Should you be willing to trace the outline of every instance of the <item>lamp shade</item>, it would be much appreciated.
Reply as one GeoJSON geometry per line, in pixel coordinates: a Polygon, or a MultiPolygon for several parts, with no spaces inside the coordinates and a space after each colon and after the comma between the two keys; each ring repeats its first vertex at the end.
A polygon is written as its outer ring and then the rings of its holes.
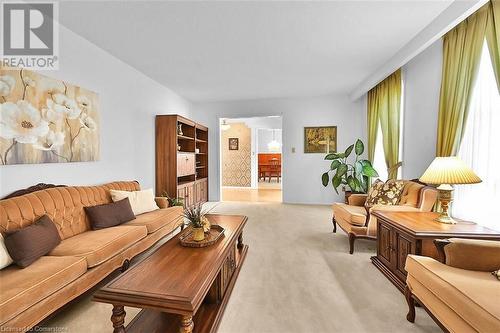
{"type": "Polygon", "coordinates": [[[473,170],[457,157],[436,157],[431,164],[420,178],[420,181],[430,184],[469,184],[480,183],[481,179],[475,174],[473,170]]]}

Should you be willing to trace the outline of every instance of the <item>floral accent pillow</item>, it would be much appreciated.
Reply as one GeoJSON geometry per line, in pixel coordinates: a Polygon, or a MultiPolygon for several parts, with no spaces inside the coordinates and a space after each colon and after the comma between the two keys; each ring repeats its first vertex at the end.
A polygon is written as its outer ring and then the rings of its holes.
{"type": "Polygon", "coordinates": [[[365,207],[368,211],[372,206],[377,205],[398,205],[402,192],[404,188],[404,181],[400,180],[394,180],[392,179],[385,182],[385,183],[378,179],[372,184],[365,203],[365,207]]]}
{"type": "Polygon", "coordinates": [[[492,274],[494,276],[499,280],[500,280],[500,268],[499,270],[493,271],[492,274]]]}

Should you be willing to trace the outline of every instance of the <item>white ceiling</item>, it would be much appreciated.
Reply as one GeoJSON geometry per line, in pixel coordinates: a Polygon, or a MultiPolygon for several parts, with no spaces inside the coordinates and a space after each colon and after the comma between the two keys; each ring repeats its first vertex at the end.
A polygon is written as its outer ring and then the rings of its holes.
{"type": "Polygon", "coordinates": [[[148,1],[132,2],[72,1],[60,3],[60,20],[62,24],[157,81],[192,101],[226,100],[318,95],[334,93],[348,93],[392,56],[450,5],[451,1],[352,1],[318,2],[167,2],[148,1]]]}

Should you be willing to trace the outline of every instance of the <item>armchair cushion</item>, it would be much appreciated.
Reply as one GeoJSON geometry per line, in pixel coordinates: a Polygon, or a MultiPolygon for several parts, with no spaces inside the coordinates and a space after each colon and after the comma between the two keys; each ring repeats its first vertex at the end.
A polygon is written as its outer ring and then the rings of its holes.
{"type": "Polygon", "coordinates": [[[341,219],[353,225],[360,226],[365,226],[366,223],[367,213],[363,206],[353,206],[342,203],[334,203],[333,207],[334,215],[336,219],[341,219]]]}
{"type": "Polygon", "coordinates": [[[378,180],[373,184],[369,192],[366,200],[365,207],[368,209],[374,205],[380,204],[385,205],[397,205],[400,199],[403,190],[405,186],[405,182],[400,180],[392,180],[392,179],[385,182],[378,180]]]}
{"type": "MultiPolygon", "coordinates": [[[[493,332],[497,330],[500,324],[500,308],[497,303],[500,298],[500,289],[496,280],[489,272],[471,271],[448,266],[428,257],[409,255],[406,261],[406,269],[408,272],[408,277],[407,281],[408,285],[417,297],[421,296],[417,291],[413,289],[413,285],[421,285],[445,304],[467,323],[479,332],[493,332]]],[[[426,304],[429,308],[433,308],[432,304],[426,304]]],[[[440,320],[446,321],[446,318],[440,318],[440,320]]]]}
{"type": "Polygon", "coordinates": [[[459,268],[478,271],[491,272],[500,268],[500,241],[493,241],[469,239],[452,238],[448,240],[450,243],[444,246],[445,260],[446,265],[459,268]]]}

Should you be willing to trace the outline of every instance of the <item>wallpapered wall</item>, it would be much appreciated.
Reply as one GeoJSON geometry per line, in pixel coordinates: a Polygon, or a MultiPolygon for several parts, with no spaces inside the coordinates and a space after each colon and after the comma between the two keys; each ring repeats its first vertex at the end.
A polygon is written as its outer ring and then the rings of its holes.
{"type": "Polygon", "coordinates": [[[227,130],[222,132],[222,185],[226,186],[251,187],[251,129],[243,123],[230,123],[231,127],[227,130]],[[238,150],[229,150],[229,138],[239,138],[239,145],[238,150]]]}

